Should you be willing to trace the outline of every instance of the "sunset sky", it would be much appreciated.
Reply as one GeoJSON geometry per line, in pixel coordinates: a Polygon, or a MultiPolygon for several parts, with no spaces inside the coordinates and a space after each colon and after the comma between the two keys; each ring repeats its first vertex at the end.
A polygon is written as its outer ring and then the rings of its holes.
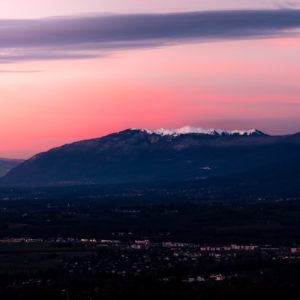
{"type": "Polygon", "coordinates": [[[242,129],[257,128],[271,134],[285,134],[300,131],[300,1],[216,0],[66,0],[12,0],[0,1],[0,157],[26,158],[38,152],[76,140],[97,137],[127,128],[177,128],[185,125],[231,129],[242,129]]]}

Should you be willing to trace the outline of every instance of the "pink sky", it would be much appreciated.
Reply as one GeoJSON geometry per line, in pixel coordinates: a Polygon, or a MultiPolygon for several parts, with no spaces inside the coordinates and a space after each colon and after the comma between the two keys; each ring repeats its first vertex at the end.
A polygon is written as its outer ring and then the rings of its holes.
{"type": "Polygon", "coordinates": [[[29,0],[25,1],[15,0],[8,1],[0,1],[0,18],[37,18],[51,16],[76,14],[102,12],[151,12],[174,11],[210,10],[229,9],[249,9],[272,8],[300,8],[300,1],[270,0],[245,0],[241,1],[233,0],[161,0],[62,0],[29,0]]]}
{"type": "MultiPolygon", "coordinates": [[[[131,127],[154,128],[166,127],[173,128],[187,125],[207,127],[222,127],[226,129],[246,129],[254,127],[275,134],[289,133],[300,131],[300,40],[295,36],[269,39],[256,39],[240,41],[222,41],[210,43],[195,43],[187,42],[180,45],[119,51],[98,58],[22,61],[11,63],[0,64],[0,157],[28,157],[38,152],[72,141],[101,136],[105,134],[131,127]]],[[[0,4],[0,18],[33,18],[47,15],[68,14],[101,11],[143,10],[150,9],[154,11],[177,10],[232,8],[237,1],[210,1],[210,5],[206,5],[207,1],[182,1],[174,1],[172,6],[166,5],[171,1],[107,1],[105,5],[100,1],[43,1],[43,6],[37,1],[26,1],[26,5],[17,15],[13,11],[13,5],[17,3],[22,7],[19,1],[12,1],[0,4]]],[[[274,5],[274,1],[259,1],[266,7],[274,5]]],[[[245,8],[253,5],[254,1],[244,1],[245,8]]]]}

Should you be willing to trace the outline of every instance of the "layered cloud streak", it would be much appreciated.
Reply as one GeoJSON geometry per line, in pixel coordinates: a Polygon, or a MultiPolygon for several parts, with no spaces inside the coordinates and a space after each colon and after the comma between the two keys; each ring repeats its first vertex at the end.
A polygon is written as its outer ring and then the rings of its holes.
{"type": "Polygon", "coordinates": [[[82,16],[72,17],[58,17],[30,20],[0,20],[0,63],[4,63],[31,60],[42,60],[86,58],[105,55],[111,52],[134,48],[155,47],[190,42],[208,42],[212,41],[261,38],[268,38],[294,35],[298,35],[297,29],[300,28],[300,10],[276,10],[244,11],[231,11],[147,14],[82,16]]]}

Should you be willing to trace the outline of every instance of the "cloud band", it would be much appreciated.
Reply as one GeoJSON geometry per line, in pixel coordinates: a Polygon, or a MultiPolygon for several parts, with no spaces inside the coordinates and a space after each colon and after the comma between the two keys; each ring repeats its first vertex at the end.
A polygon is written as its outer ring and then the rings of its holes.
{"type": "Polygon", "coordinates": [[[226,11],[204,12],[149,14],[114,15],[107,15],[72,17],[60,17],[31,20],[0,20],[0,63],[13,62],[24,60],[42,60],[92,57],[106,54],[112,51],[142,47],[154,47],[193,41],[206,42],[218,40],[248,39],[257,38],[267,38],[287,35],[292,33],[297,34],[294,30],[300,27],[300,10],[263,10],[261,11],[226,11]]]}

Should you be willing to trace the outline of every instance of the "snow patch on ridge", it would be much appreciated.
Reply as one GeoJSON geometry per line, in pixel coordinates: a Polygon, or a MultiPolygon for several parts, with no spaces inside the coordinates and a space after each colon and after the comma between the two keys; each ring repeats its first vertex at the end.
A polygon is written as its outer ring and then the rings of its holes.
{"type": "Polygon", "coordinates": [[[163,128],[155,130],[141,129],[137,129],[133,128],[132,130],[140,130],[149,134],[157,134],[163,136],[178,136],[188,134],[200,134],[218,136],[246,136],[261,135],[265,135],[260,131],[255,129],[247,130],[233,130],[209,129],[201,128],[189,126],[184,126],[184,127],[176,129],[167,129],[163,128]]]}

